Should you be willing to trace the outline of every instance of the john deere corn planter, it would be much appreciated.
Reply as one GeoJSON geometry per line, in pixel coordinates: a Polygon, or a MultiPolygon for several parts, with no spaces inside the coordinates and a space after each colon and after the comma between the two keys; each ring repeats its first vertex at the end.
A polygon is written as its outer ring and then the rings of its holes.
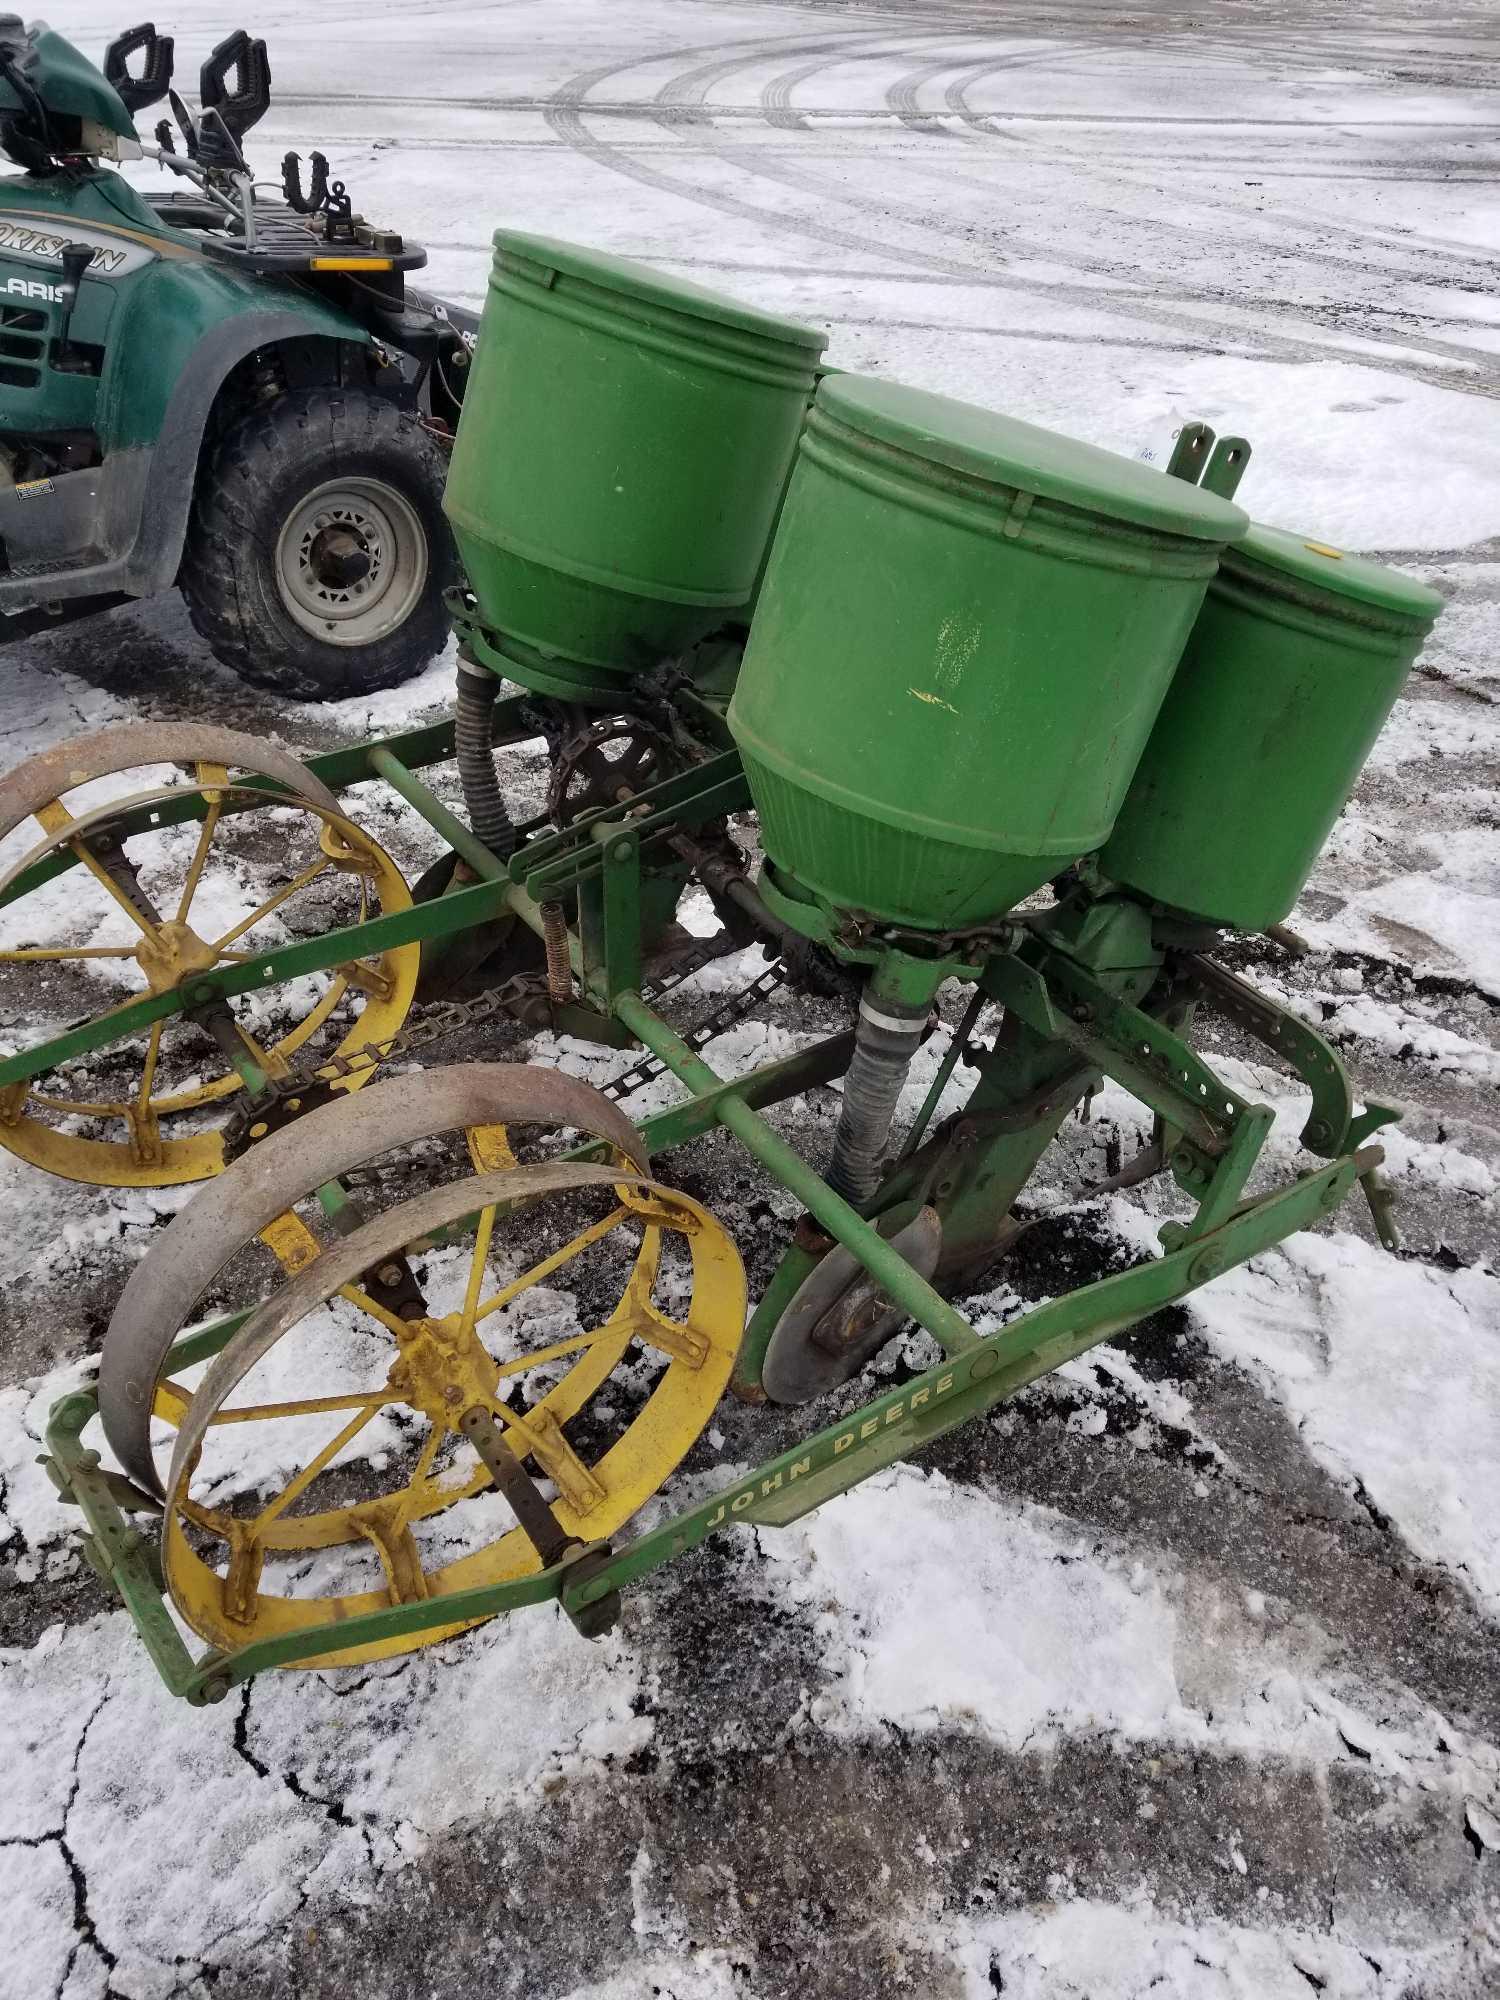
{"type": "Polygon", "coordinates": [[[141,726],[65,743],[0,783],[0,832],[32,815],[41,835],[0,887],[10,987],[62,983],[57,1034],[0,1062],[0,1138],[35,1164],[85,1180],[160,1184],[210,1174],[124,1285],[93,1386],[57,1404],[48,1439],[54,1477],[172,1689],[200,1703],[270,1666],[355,1664],[431,1642],[523,1605],[558,1603],[585,1634],[611,1624],[624,1586],[728,1523],[782,1524],[1335,1209],[1361,1181],[1387,1233],[1373,1134],[1394,1113],[1356,1103],[1339,1057],[1315,1031],[1216,962],[1225,937],[1275,926],[1289,911],[1440,606],[1399,575],[1301,536],[1252,526],[1232,500],[1248,447],[1188,426],[1165,473],[993,413],[887,383],[821,372],[818,334],[575,246],[502,232],[445,500],[467,574],[456,723],[297,763],[219,730],[141,726]],[[1151,1116],[1109,1189],[1163,1176],[1180,1196],[1155,1255],[981,1336],[949,1300],[1001,1259],[1020,1226],[1012,1210],[1061,1125],[1107,1077],[1151,1116]],[[728,1384],[747,1400],[807,1404],[849,1382],[913,1320],[942,1358],[822,1427],[723,1489],[628,1526],[686,1453],[728,1384]],[[727,1133],[803,1210],[753,1311],[735,1246],[708,1209],[655,1178],[652,1160],[727,1133]],[[603,1091],[553,1069],[482,1061],[411,1068],[442,1037],[504,1013],[635,1053],[603,1091]],[[1272,1113],[1224,1081],[1193,1045],[1211,1015],[1256,1038],[1307,1090],[1301,1170],[1277,1179],[1264,1154],[1272,1113]],[[722,1075],[702,1051],[782,982],[846,1000],[847,1025],[749,1074],[722,1075]],[[417,903],[340,791],[387,785],[448,845],[417,903]],[[763,1115],[767,1107],[842,1078],[842,1110],[827,1158],[804,1159],[763,1115]],[[492,746],[542,734],[552,745],[547,814],[525,822],[498,781],[492,746]],[[754,939],[769,969],[681,1026],[672,983],[754,939]],[[896,1118],[913,1059],[950,981],[968,996],[918,1111],[896,1118]],[[249,911],[220,887],[236,847],[277,859],[273,889],[249,911]],[[415,988],[483,977],[485,956],[508,977],[401,1026],[415,988]],[[689,939],[671,915],[689,882],[719,910],[718,934],[689,939]],[[415,773],[456,756],[467,825],[415,773]],[[98,805],[96,779],[156,765],[157,783],[98,805]],[[631,1093],[669,1073],[675,1101],[632,1119],[631,1093]],[[957,1112],[936,1116],[960,1057],[979,1079],[957,1112]],[[538,939],[537,970],[516,970],[515,935],[538,939]],[[96,1415],[118,1470],[89,1448],[96,1415]],[[435,1142],[466,1134],[463,1167],[435,1142]]]}
{"type": "Polygon", "coordinates": [[[218,658],[249,680],[295,696],[332,697],[386,687],[417,671],[447,643],[443,591],[453,579],[452,548],[440,508],[445,456],[462,395],[473,317],[406,288],[404,275],[427,261],[421,248],[364,221],[320,154],[283,161],[284,201],[258,196],[241,144],[271,98],[265,44],[237,31],[203,65],[197,116],[170,90],[174,44],[148,24],[118,38],[100,71],[46,26],[0,16],[0,149],[25,172],[0,179],[0,642],[179,585],[198,631],[218,658]],[[109,165],[147,155],[190,183],[173,193],[143,194],[109,165]],[[169,94],[177,128],[162,119],[153,145],[139,142],[134,116],[169,94]]]}

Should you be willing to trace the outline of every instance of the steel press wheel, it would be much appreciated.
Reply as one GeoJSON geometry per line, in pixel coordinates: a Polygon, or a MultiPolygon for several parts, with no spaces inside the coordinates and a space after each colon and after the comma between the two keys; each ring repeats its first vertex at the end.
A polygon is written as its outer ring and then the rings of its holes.
{"type": "Polygon", "coordinates": [[[354,1211],[339,1204],[339,1191],[356,1178],[363,1217],[395,1187],[404,1194],[419,1165],[435,1181],[453,1177],[443,1146],[459,1155],[458,1172],[490,1171],[560,1142],[564,1133],[595,1141],[636,1172],[647,1168],[636,1129],[615,1105],[582,1079],[528,1065],[465,1063],[380,1079],[268,1135],[201,1189],[158,1235],[123,1287],[104,1341],[99,1374],[100,1415],[108,1444],[129,1476],[154,1495],[162,1492],[153,1446],[152,1409],[174,1420],[181,1398],[160,1401],[171,1347],[184,1328],[207,1316],[210,1296],[217,1313],[257,1308],[288,1272],[294,1274],[317,1254],[330,1227],[346,1226],[354,1211]],[[241,1252],[258,1237],[268,1247],[257,1272],[241,1252]]]}
{"type": "MultiPolygon", "coordinates": [[[[413,1126],[413,1077],[378,1085],[360,1102],[330,1106],[266,1143],[203,1193],[215,1225],[240,1178],[248,1226],[280,1200],[284,1212],[263,1228],[292,1275],[262,1303],[193,1387],[157,1380],[156,1411],[178,1426],[167,1482],[162,1564],[175,1607],[199,1635],[226,1650],[380,1610],[522,1577],[543,1566],[535,1547],[496,1493],[490,1467],[472,1442],[476,1412],[535,1479],[561,1533],[587,1543],[610,1536],[657,1490],[699,1434],[723,1391],[743,1327],[746,1284],[733,1241],[705,1209],[639,1174],[636,1135],[607,1102],[573,1078],[483,1065],[478,1100],[538,1125],[564,1124],[604,1138],[614,1163],[516,1162],[507,1127],[485,1125],[469,1135],[477,1166],[321,1242],[295,1212],[310,1169],[278,1142],[301,1136],[320,1166],[335,1155],[332,1133],[368,1126],[356,1162],[413,1126]]],[[[477,1621],[468,1616],[350,1650],[329,1649],[302,1665],[358,1664],[452,1636],[477,1621]]],[[[166,1265],[161,1278],[180,1300],[203,1279],[207,1235],[182,1232],[190,1274],[166,1265]]],[[[101,1388],[148,1304],[163,1296],[147,1282],[127,1318],[110,1329],[101,1388]]],[[[435,1073],[447,1109],[469,1078],[457,1070],[435,1073]]],[[[212,1253],[224,1261],[240,1247],[245,1227],[212,1253]]]]}
{"type": "MultiPolygon", "coordinates": [[[[411,906],[404,879],[389,856],[340,811],[337,800],[295,760],[236,732],[195,726],[132,725],[76,740],[23,765],[0,783],[0,841],[32,817],[44,838],[10,859],[0,885],[0,987],[48,1036],[297,936],[326,931],[411,906]],[[96,780],[179,762],[192,766],[193,779],[91,803],[86,791],[96,780]],[[230,779],[231,769],[275,779],[290,790],[273,795],[230,779]]],[[[222,1167],[222,1142],[212,1123],[221,1104],[243,1088],[236,1053],[273,1078],[286,1075],[291,1060],[337,1053],[394,1035],[411,1004],[420,954],[413,944],[217,1006],[196,1021],[170,1016],[139,1036],[0,1091],[0,1146],[63,1178],[114,1186],[166,1186],[204,1178],[222,1167]]]]}

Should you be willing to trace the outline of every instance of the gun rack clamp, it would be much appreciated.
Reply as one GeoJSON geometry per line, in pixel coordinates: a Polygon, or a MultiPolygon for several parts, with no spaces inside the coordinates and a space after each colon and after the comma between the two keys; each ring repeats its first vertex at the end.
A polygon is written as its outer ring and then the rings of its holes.
{"type": "Polygon", "coordinates": [[[116,38],[105,55],[103,74],[130,116],[167,96],[173,116],[157,122],[154,148],[142,148],[167,168],[195,179],[209,197],[230,210],[232,234],[206,233],[201,246],[210,258],[256,274],[278,276],[340,272],[397,272],[422,267],[426,253],[394,232],[373,229],[355,215],[344,182],[330,179],[325,155],[312,152],[308,188],[302,188],[299,154],[289,151],[282,160],[282,189],[287,213],[258,207],[241,141],[266,113],[271,103],[271,73],[266,43],[237,29],[217,45],[201,68],[197,118],[172,87],[174,41],[147,22],[116,38]]]}
{"type": "MultiPolygon", "coordinates": [[[[586,1635],[608,1629],[628,1584],[734,1522],[781,1525],[1335,1210],[1358,1182],[1393,1242],[1375,1134],[1396,1113],[1358,1100],[1341,1060],[1317,1030],[1214,960],[1226,933],[1263,931],[1287,914],[1438,607],[1430,593],[1370,564],[1250,526],[1231,502],[1249,447],[1189,426],[1166,476],[959,404],[817,371],[817,335],[577,247],[504,234],[446,499],[468,570],[454,721],[294,763],[211,731],[165,745],[117,731],[32,761],[0,786],[0,832],[33,812],[46,838],[0,886],[0,961],[78,957],[70,935],[40,941],[59,880],[91,885],[136,924],[136,991],[0,1062],[0,1140],[101,1115],[67,1079],[147,1039],[157,1068],[217,1051],[230,1123],[213,1133],[226,1163],[163,1232],[121,1293],[95,1384],[61,1400],[47,1430],[50,1471],[171,1690],[203,1703],[265,1668],[382,1658],[528,1604],[557,1603],[586,1635]],[[1154,1255],[980,1335],[952,1301],[1025,1227],[1013,1211],[1053,1138],[1107,1078],[1150,1114],[1150,1141],[1103,1188],[1161,1178],[1180,1198],[1154,1255]],[[384,861],[337,795],[376,780],[398,795],[448,849],[413,900],[393,883],[347,919],[273,936],[270,907],[217,938],[192,927],[192,893],[233,831],[275,812],[322,825],[313,868],[371,893],[384,861]],[[726,1382],[746,1401],[810,1402],[855,1375],[906,1321],[929,1333],[942,1358],[701,1501],[628,1526],[698,1436],[726,1382]],[[709,1211],[652,1177],[653,1160],[724,1131],[803,1211],[753,1307],[734,1245],[709,1211]],[[601,1090],[547,1068],[471,1063],[394,1073],[439,1039],[501,1016],[644,1053],[601,1090]],[[1299,1172],[1269,1172],[1272,1111],[1224,1082],[1202,1044],[1212,1016],[1253,1037],[1309,1094],[1299,1172]],[[839,1029],[742,1075],[721,1074],[704,1050],[780,985],[847,999],[839,1029]],[[364,1014],[333,1048],[247,1041],[238,1003],[317,977],[364,1014]],[[842,1078],[839,1126],[821,1169],[781,1137],[766,1110],[842,1078]],[[669,1020],[687,975],[756,938],[768,967],[686,1027],[669,1020]],[[549,743],[548,814],[518,822],[497,778],[494,746],[541,736],[549,743]],[[896,1107],[945,985],[968,997],[920,1111],[900,1135],[896,1107]],[[68,787],[168,755],[191,764],[191,782],[75,812],[68,787]],[[578,1276],[579,1325],[526,1331],[537,1288],[561,1271],[578,1276]],[[467,1135],[467,1162],[418,1187],[404,1162],[443,1135],[467,1135]],[[187,863],[169,918],[146,860],[169,832],[187,863]],[[1277,700],[1323,721],[1292,746],[1246,718],[1277,700]],[[687,939],[673,915],[690,885],[720,914],[714,938],[687,939]],[[676,1099],[633,1122],[619,1106],[664,1073],[676,1099]],[[455,760],[469,824],[418,774],[455,760]],[[274,1480],[221,1455],[265,1428],[274,1480]],[[335,1379],[357,1320],[377,1378],[335,1379]],[[276,1260],[274,1279],[225,1275],[256,1237],[276,1260]],[[401,1023],[410,1002],[479,978],[484,990],[401,1023]],[[534,364],[544,345],[571,394],[538,399],[534,364]],[[960,1055],[977,1078],[958,1110],[938,1115],[960,1055]],[[752,813],[763,851],[756,871],[730,827],[752,813]],[[121,1470],[107,1469],[86,1437],[97,1414],[121,1470]],[[547,448],[576,419],[592,450],[547,448]],[[167,1466],[153,1444],[153,1416],[176,1434],[167,1466]],[[1219,838],[1227,798],[1241,837],[1219,838]]],[[[137,1079],[114,1177],[145,1177],[130,1138],[164,1109],[137,1079]]],[[[80,1173],[96,1161],[54,1146],[51,1165],[80,1173]]]]}

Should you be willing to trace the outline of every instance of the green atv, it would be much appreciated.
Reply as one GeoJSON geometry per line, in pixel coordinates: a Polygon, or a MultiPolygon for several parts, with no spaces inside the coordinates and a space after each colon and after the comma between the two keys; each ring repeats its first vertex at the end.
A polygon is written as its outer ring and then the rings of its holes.
{"type": "Polygon", "coordinates": [[[100,70],[46,25],[0,15],[0,149],[25,172],[0,177],[0,641],[176,587],[213,654],[252,683],[298,698],[334,698],[391,686],[421,669],[447,642],[444,590],[455,580],[455,556],[439,502],[477,319],[408,288],[404,274],[426,263],[424,250],[364,221],[320,153],[284,158],[281,201],[257,196],[241,142],[271,101],[266,45],[237,30],[203,64],[196,117],[171,87],[173,42],[146,23],[114,41],[100,70]],[[191,183],[160,195],[142,194],[108,164],[146,156],[191,183]],[[143,144],[132,119],[166,96],[173,115],[143,144]]]}

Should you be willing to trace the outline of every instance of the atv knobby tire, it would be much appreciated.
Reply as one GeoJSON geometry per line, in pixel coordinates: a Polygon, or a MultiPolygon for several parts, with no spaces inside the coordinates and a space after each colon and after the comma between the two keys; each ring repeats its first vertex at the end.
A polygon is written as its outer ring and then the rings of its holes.
{"type": "Polygon", "coordinates": [[[456,578],[456,557],[440,503],[446,468],[443,453],[414,416],[371,392],[323,388],[289,393],[247,415],[220,440],[200,470],[179,584],[195,627],[219,660],[253,684],[300,699],[336,699],[391,687],[416,673],[443,649],[449,632],[442,591],[456,578]]]}

